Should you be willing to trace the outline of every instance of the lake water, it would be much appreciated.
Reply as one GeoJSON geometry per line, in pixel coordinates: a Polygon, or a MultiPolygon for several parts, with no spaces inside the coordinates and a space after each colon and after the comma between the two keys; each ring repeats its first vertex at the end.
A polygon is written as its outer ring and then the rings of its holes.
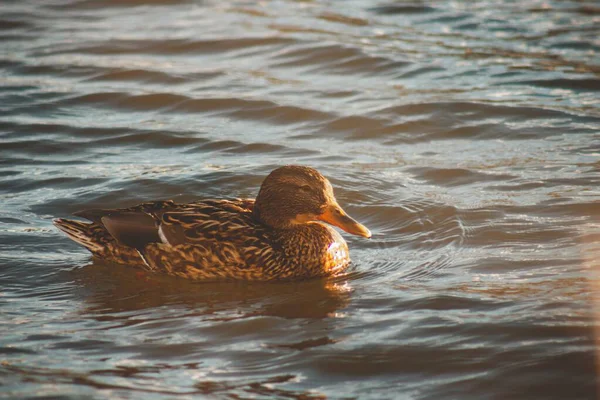
{"type": "Polygon", "coordinates": [[[600,306],[600,9],[594,2],[558,1],[313,1],[44,0],[14,1],[0,4],[0,397],[48,399],[177,399],[181,398],[360,399],[597,399],[596,312],[600,306]],[[347,236],[354,264],[342,279],[269,284],[193,282],[143,273],[134,269],[92,263],[88,253],[52,227],[51,220],[88,207],[123,207],[153,199],[191,200],[204,197],[254,197],[265,174],[277,166],[290,163],[313,166],[332,180],[340,205],[374,232],[371,240],[347,236]]]}

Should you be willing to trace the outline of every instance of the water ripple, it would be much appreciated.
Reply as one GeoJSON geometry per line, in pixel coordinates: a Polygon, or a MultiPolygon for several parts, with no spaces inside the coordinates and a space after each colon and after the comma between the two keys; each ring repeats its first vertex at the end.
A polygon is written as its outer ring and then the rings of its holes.
{"type": "Polygon", "coordinates": [[[598,32],[598,7],[570,0],[535,2],[522,6],[491,0],[469,4],[424,2],[346,2],[343,8],[325,1],[259,2],[240,4],[178,0],[53,0],[42,5],[28,0],[4,2],[0,25],[4,51],[0,57],[0,247],[0,385],[10,398],[132,397],[315,398],[594,398],[598,379],[595,367],[599,192],[598,32]],[[334,279],[265,284],[242,282],[196,283],[100,263],[52,227],[51,220],[84,208],[125,207],[147,200],[254,197],[264,176],[281,164],[313,165],[329,177],[343,209],[374,232],[370,240],[345,234],[353,261],[348,273],[334,279]]]}

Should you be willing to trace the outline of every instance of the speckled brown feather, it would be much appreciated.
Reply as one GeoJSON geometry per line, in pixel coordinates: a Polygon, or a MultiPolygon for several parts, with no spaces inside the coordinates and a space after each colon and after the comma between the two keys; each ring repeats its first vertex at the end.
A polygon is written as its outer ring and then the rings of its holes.
{"type": "Polygon", "coordinates": [[[75,214],[90,219],[92,223],[61,219],[56,220],[55,224],[73,239],[90,250],[94,256],[112,262],[131,265],[190,279],[203,280],[233,279],[256,280],[296,279],[339,274],[349,265],[348,249],[345,241],[334,229],[318,222],[313,222],[297,226],[292,229],[272,229],[256,221],[253,215],[254,199],[204,200],[186,204],[179,204],[169,201],[144,203],[131,208],[114,210],[91,210],[75,214]],[[132,248],[117,241],[103,225],[103,217],[117,216],[122,213],[151,215],[155,219],[157,229],[164,243],[152,242],[139,249],[132,248]]]}

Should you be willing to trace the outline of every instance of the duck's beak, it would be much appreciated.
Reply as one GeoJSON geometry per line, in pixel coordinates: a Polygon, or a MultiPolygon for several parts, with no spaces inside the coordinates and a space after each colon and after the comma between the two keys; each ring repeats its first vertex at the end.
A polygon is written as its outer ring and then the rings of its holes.
{"type": "Polygon", "coordinates": [[[336,226],[349,233],[367,238],[371,238],[371,232],[363,225],[359,223],[345,213],[343,209],[336,203],[329,205],[323,213],[317,216],[317,219],[330,224],[336,226]]]}

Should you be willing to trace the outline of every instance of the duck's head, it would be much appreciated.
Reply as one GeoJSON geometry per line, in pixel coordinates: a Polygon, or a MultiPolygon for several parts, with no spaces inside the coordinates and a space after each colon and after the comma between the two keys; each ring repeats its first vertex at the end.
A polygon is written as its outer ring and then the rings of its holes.
{"type": "Polygon", "coordinates": [[[317,221],[322,221],[338,227],[349,233],[370,238],[372,233],[364,226],[347,215],[337,202],[333,193],[333,189],[329,181],[315,169],[309,167],[288,165],[278,168],[271,172],[262,183],[254,208],[254,215],[262,223],[272,228],[279,229],[290,229],[297,225],[317,221]]]}

